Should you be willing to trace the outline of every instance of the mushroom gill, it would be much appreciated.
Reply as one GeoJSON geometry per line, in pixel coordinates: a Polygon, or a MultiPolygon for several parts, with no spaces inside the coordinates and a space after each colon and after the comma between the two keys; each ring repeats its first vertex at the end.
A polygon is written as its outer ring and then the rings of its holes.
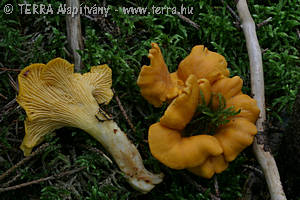
{"type": "Polygon", "coordinates": [[[111,89],[112,81],[112,73],[110,68],[106,65],[92,67],[90,72],[84,74],[74,73],[74,66],[65,60],[57,57],[46,64],[33,64],[23,69],[18,76],[19,86],[19,93],[16,101],[23,107],[27,115],[25,122],[25,136],[21,145],[24,155],[29,155],[34,147],[43,141],[45,135],[52,132],[56,129],[66,126],[79,128],[88,133],[101,143],[113,157],[120,168],[124,173],[130,184],[136,189],[143,192],[149,192],[154,186],[162,181],[162,174],[153,174],[146,170],[141,157],[137,149],[128,139],[125,133],[121,131],[117,124],[112,120],[108,118],[106,113],[102,111],[98,104],[102,103],[108,104],[114,94],[111,89]]]}

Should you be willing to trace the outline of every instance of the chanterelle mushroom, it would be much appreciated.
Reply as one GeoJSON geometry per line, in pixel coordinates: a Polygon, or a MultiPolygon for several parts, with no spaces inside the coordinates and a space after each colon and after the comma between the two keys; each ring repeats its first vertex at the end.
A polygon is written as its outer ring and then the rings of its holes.
{"type": "Polygon", "coordinates": [[[145,169],[140,155],[137,149],[128,139],[113,120],[107,119],[106,114],[101,111],[98,104],[103,103],[108,104],[113,95],[111,88],[112,81],[111,76],[111,69],[106,65],[92,67],[91,71],[82,75],[78,73],[74,73],[73,65],[60,58],[56,58],[46,64],[33,64],[23,69],[18,77],[19,85],[19,94],[16,101],[25,109],[27,116],[25,123],[25,130],[26,134],[22,143],[21,148],[26,156],[30,154],[33,147],[42,142],[45,135],[52,132],[56,129],[66,126],[75,127],[82,129],[91,135],[102,144],[113,157],[120,168],[125,174],[130,184],[136,189],[143,192],[149,192],[154,186],[162,181],[162,174],[156,175],[151,173],[145,169]]]}
{"type": "MultiPolygon", "coordinates": [[[[137,83],[141,90],[141,94],[147,101],[155,106],[161,106],[163,102],[171,102],[161,119],[160,117],[160,122],[150,125],[148,133],[148,138],[150,150],[153,156],[168,167],[175,169],[181,169],[185,168],[195,174],[206,178],[210,178],[216,173],[220,173],[228,167],[228,163],[234,160],[238,154],[253,142],[254,136],[257,132],[255,124],[260,111],[256,104],[256,101],[241,91],[243,83],[242,79],[237,76],[230,78],[226,60],[223,56],[209,50],[202,45],[195,46],[187,57],[181,61],[176,72],[169,73],[166,65],[163,59],[160,49],[156,43],[152,43],[152,48],[149,50],[150,66],[143,66],[139,75],[137,83]],[[199,131],[199,135],[186,135],[185,128],[194,116],[198,105],[206,104],[214,109],[219,107],[219,99],[221,95],[225,99],[226,109],[232,108],[237,114],[227,117],[228,123],[218,126],[216,132],[210,133],[214,135],[208,135],[199,131]]],[[[204,122],[198,121],[197,125],[204,122]]]]}

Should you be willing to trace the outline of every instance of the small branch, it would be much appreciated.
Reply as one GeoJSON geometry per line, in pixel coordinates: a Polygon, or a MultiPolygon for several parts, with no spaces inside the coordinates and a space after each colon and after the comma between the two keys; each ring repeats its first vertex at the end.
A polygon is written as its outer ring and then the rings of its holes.
{"type": "Polygon", "coordinates": [[[220,199],[220,193],[218,183],[217,177],[218,176],[214,175],[214,185],[216,196],[216,197],[220,199]]]}
{"type": "Polygon", "coordinates": [[[183,174],[184,179],[185,177],[186,182],[187,182],[195,187],[197,191],[202,192],[200,193],[205,193],[207,189],[203,187],[203,186],[199,184],[188,175],[184,173],[183,174]]]}
{"type": "MultiPolygon", "coordinates": [[[[255,24],[250,14],[246,0],[239,0],[237,4],[237,8],[242,24],[242,28],[246,39],[246,43],[249,57],[250,64],[251,80],[251,87],[254,99],[255,99],[260,110],[260,114],[259,118],[256,123],[258,133],[257,135],[264,133],[264,124],[266,120],[265,103],[264,86],[264,82],[262,60],[261,50],[258,41],[256,33],[256,29],[255,24]]],[[[286,198],[282,186],[277,166],[273,156],[270,152],[264,151],[264,145],[257,142],[257,138],[255,137],[253,145],[253,149],[256,157],[263,170],[272,200],[286,200],[286,198]]]]}
{"type": "Polygon", "coordinates": [[[16,82],[8,72],[8,75],[10,83],[14,90],[18,92],[18,87],[16,82]]]}
{"type": "Polygon", "coordinates": [[[0,181],[2,180],[16,169],[32,158],[40,153],[48,146],[50,145],[47,143],[41,146],[29,156],[27,157],[26,157],[16,164],[9,169],[1,175],[0,176],[0,181]]]}
{"type": "Polygon", "coordinates": [[[252,200],[253,198],[252,188],[255,183],[255,176],[253,172],[250,172],[247,179],[246,179],[245,183],[243,187],[243,195],[242,200],[252,200]]]}
{"type": "Polygon", "coordinates": [[[15,98],[12,100],[4,106],[1,108],[0,109],[0,122],[2,122],[4,118],[5,115],[7,115],[13,110],[19,107],[16,106],[16,98],[15,98]]]}
{"type": "Polygon", "coordinates": [[[18,135],[19,123],[18,122],[19,120],[17,118],[15,127],[15,131],[16,137],[18,135]]]}
{"type": "Polygon", "coordinates": [[[1,187],[7,187],[18,179],[21,175],[22,174],[18,174],[15,176],[10,180],[6,183],[2,184],[1,187]]]}
{"type": "Polygon", "coordinates": [[[6,100],[9,99],[7,97],[0,93],[0,97],[6,100]]]}
{"type": "Polygon", "coordinates": [[[192,26],[198,30],[200,27],[199,25],[188,18],[182,15],[178,12],[175,14],[184,21],[192,26]]]}
{"type": "Polygon", "coordinates": [[[226,5],[226,7],[231,14],[236,19],[236,23],[234,23],[238,26],[240,26],[240,18],[232,8],[226,3],[225,2],[224,0],[220,0],[225,7],[226,5]]]}
{"type": "MultiPolygon", "coordinates": [[[[186,181],[187,182],[193,186],[194,186],[196,190],[202,193],[204,193],[208,190],[207,189],[203,187],[203,186],[199,184],[188,175],[189,174],[184,173],[182,174],[184,178],[186,181]]],[[[211,193],[209,193],[211,198],[211,200],[220,200],[220,198],[211,193]]]]}
{"type": "Polygon", "coordinates": [[[1,110],[6,110],[12,106],[16,103],[16,98],[15,98],[12,100],[0,109],[1,110]]]}
{"type": "Polygon", "coordinates": [[[296,29],[298,36],[299,40],[300,38],[300,33],[299,29],[296,29]]]}
{"type": "Polygon", "coordinates": [[[243,165],[243,167],[250,169],[262,176],[264,175],[262,171],[259,169],[255,167],[248,165],[243,165]]]}
{"type": "Polygon", "coordinates": [[[272,17],[270,17],[268,18],[262,22],[258,24],[257,23],[257,28],[259,28],[265,25],[272,20],[272,17]]]}
{"type": "Polygon", "coordinates": [[[268,52],[269,48],[265,48],[267,49],[262,49],[262,52],[260,53],[264,54],[267,50],[268,52]]]}
{"type": "Polygon", "coordinates": [[[78,172],[86,168],[87,167],[82,167],[80,168],[63,172],[59,174],[50,176],[48,177],[39,179],[25,183],[24,183],[17,185],[9,187],[4,188],[0,188],[0,193],[2,192],[11,191],[9,190],[14,190],[31,185],[41,183],[39,182],[44,182],[50,180],[52,180],[60,178],[64,176],[67,176],[78,172]]]}
{"type": "MultiPolygon", "coordinates": [[[[77,51],[77,50],[81,50],[83,49],[83,45],[81,29],[80,16],[79,12],[72,16],[72,14],[66,15],[67,33],[68,43],[70,47],[71,51],[73,55],[75,66],[75,71],[79,72],[81,70],[82,66],[82,62],[81,57],[77,51]]],[[[66,0],[66,3],[67,7],[71,7],[72,9],[77,8],[78,11],[80,7],[80,3],[79,0],[66,0]]]]}
{"type": "Polygon", "coordinates": [[[96,22],[97,20],[97,19],[91,16],[87,15],[83,15],[83,16],[92,21],[96,22]]]}
{"type": "MultiPolygon", "coordinates": [[[[11,138],[6,138],[6,140],[12,142],[21,143],[22,141],[23,140],[11,138]]],[[[18,135],[17,132],[16,135],[18,135]]],[[[17,149],[17,148],[16,147],[16,149],[17,149]]],[[[18,150],[19,152],[19,149],[18,150]]]]}
{"type": "Polygon", "coordinates": [[[114,94],[114,96],[120,109],[122,113],[122,114],[133,131],[136,132],[136,130],[133,124],[129,118],[123,106],[122,105],[122,104],[119,98],[114,89],[112,89],[114,94]]]}
{"type": "Polygon", "coordinates": [[[13,69],[2,67],[1,66],[0,71],[8,71],[19,72],[23,69],[13,69]]]}
{"type": "Polygon", "coordinates": [[[92,147],[91,147],[84,145],[80,145],[80,146],[85,148],[89,150],[90,151],[94,152],[103,156],[104,157],[112,164],[113,162],[104,152],[99,149],[92,147]]]}
{"type": "Polygon", "coordinates": [[[63,51],[67,54],[67,56],[73,59],[74,59],[73,55],[68,51],[66,47],[63,47],[63,51]]]}

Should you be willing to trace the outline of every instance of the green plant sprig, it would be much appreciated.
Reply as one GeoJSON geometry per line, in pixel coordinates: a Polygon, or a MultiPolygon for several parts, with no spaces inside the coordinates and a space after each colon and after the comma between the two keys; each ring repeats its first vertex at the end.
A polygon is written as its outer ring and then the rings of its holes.
{"type": "Polygon", "coordinates": [[[186,127],[183,132],[184,137],[185,136],[191,136],[195,135],[206,134],[213,135],[219,127],[226,124],[230,121],[228,118],[236,115],[240,113],[240,110],[236,111],[235,110],[233,106],[226,108],[226,99],[220,94],[213,94],[213,96],[217,96],[218,97],[218,101],[219,103],[217,108],[213,109],[211,105],[212,104],[212,100],[210,101],[208,105],[206,105],[203,94],[202,94],[200,90],[200,94],[202,99],[203,104],[199,104],[193,118],[189,124],[186,127]]]}

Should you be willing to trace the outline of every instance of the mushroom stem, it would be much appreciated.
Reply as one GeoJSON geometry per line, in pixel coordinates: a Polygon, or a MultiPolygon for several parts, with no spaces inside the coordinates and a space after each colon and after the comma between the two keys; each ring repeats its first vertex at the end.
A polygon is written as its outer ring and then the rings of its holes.
{"type": "Polygon", "coordinates": [[[50,61],[46,64],[33,64],[23,69],[18,77],[19,85],[19,93],[17,99],[18,103],[25,109],[27,116],[25,123],[25,135],[21,147],[25,155],[29,155],[33,147],[42,142],[46,135],[58,129],[66,126],[79,128],[87,132],[100,142],[110,153],[125,176],[130,184],[136,189],[145,193],[150,191],[154,186],[162,181],[163,174],[156,175],[151,173],[145,169],[142,159],[137,149],[120,129],[114,121],[108,119],[108,115],[101,110],[98,104],[108,104],[114,94],[111,89],[112,81],[112,70],[106,65],[93,66],[90,72],[84,74],[74,73],[73,65],[60,58],[57,58],[50,61]]]}
{"type": "Polygon", "coordinates": [[[121,170],[125,175],[128,180],[129,184],[135,189],[145,193],[149,192],[150,190],[154,188],[155,184],[162,182],[163,174],[154,174],[145,169],[142,159],[136,147],[130,142],[125,133],[121,131],[117,124],[112,120],[106,120],[108,121],[99,122],[91,125],[87,128],[85,130],[103,145],[106,150],[110,153],[121,170]]]}

